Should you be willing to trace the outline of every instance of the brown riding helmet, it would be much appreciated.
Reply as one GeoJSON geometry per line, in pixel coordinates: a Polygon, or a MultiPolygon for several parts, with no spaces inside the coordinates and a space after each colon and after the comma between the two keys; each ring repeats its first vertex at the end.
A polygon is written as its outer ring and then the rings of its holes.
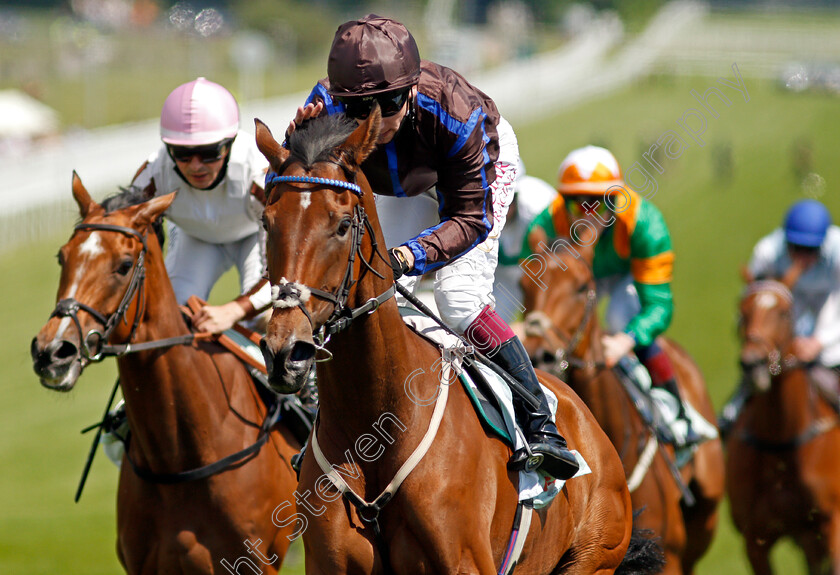
{"type": "Polygon", "coordinates": [[[334,96],[365,96],[406,88],[417,83],[420,75],[420,57],[416,42],[410,32],[399,22],[372,13],[360,19],[347,22],[339,27],[334,37],[328,60],[329,93],[334,96]]]}

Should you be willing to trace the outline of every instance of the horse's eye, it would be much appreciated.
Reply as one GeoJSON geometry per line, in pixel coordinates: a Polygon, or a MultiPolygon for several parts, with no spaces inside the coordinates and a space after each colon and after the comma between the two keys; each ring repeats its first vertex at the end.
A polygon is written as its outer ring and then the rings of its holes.
{"type": "Polygon", "coordinates": [[[116,271],[117,274],[124,276],[132,269],[133,265],[133,260],[127,259],[122,261],[116,271]]]}
{"type": "Polygon", "coordinates": [[[344,217],[339,224],[336,234],[340,237],[345,236],[351,225],[351,219],[348,217],[344,217]]]}
{"type": "Polygon", "coordinates": [[[62,251],[59,251],[56,256],[58,261],[58,263],[60,266],[64,266],[65,260],[64,261],[64,256],[62,251]]]}

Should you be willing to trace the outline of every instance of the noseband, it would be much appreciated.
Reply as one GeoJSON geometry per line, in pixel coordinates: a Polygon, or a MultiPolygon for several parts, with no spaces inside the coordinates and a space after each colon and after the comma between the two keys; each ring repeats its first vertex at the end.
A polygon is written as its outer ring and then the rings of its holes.
{"type": "MultiPolygon", "coordinates": [[[[308,319],[315,340],[321,350],[331,336],[347,328],[357,317],[374,312],[383,303],[395,295],[394,285],[377,297],[371,298],[361,306],[354,308],[346,306],[350,291],[364,276],[368,270],[381,279],[384,279],[365,258],[361,250],[363,238],[367,231],[370,235],[373,254],[388,263],[379,251],[374,231],[363,207],[360,203],[355,206],[351,227],[351,248],[342,280],[334,294],[282,278],[278,284],[271,285],[272,303],[275,308],[298,307],[308,319]],[[306,305],[310,295],[314,296],[329,302],[333,305],[333,313],[318,329],[306,305]],[[358,280],[353,280],[356,256],[364,266],[358,280]]],[[[269,172],[266,177],[266,195],[269,195],[269,187],[281,183],[305,183],[348,190],[360,198],[365,194],[357,184],[348,181],[307,176],[282,176],[269,172]]],[[[305,189],[289,186],[291,190],[301,192],[312,192],[309,188],[305,189]]]]}

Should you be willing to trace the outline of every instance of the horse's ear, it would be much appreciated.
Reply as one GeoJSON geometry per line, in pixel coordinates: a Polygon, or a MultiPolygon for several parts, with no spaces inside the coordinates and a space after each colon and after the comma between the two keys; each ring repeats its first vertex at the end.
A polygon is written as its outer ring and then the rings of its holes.
{"type": "Polygon", "coordinates": [[[138,205],[134,206],[135,211],[134,216],[134,224],[141,229],[150,225],[161,215],[166,211],[176,196],[177,190],[169,194],[157,197],[138,205]]]}
{"type": "Polygon", "coordinates": [[[540,253],[544,250],[548,242],[548,236],[545,230],[541,226],[535,225],[529,232],[527,238],[528,245],[530,249],[530,252],[535,254],[540,253]]]}
{"type": "Polygon", "coordinates": [[[741,265],[740,269],[740,273],[741,277],[745,284],[750,284],[754,282],[755,278],[746,265],[741,265]]]}
{"type": "Polygon", "coordinates": [[[375,148],[381,128],[382,117],[380,108],[378,102],[375,102],[367,119],[358,126],[339,148],[345,157],[347,161],[358,166],[364,161],[375,148]]]}
{"type": "Polygon", "coordinates": [[[72,192],[75,200],[78,205],[83,220],[92,211],[100,207],[90,196],[77,173],[74,170],[72,180],[72,192]]]}
{"type": "Polygon", "coordinates": [[[289,151],[276,141],[268,127],[259,119],[255,118],[256,142],[258,148],[268,161],[273,171],[278,172],[281,166],[288,157],[289,151]]]}

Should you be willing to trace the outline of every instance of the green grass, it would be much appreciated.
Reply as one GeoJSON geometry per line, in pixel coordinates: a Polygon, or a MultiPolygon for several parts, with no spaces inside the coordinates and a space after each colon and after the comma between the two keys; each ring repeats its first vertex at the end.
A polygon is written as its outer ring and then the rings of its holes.
{"type": "MultiPolygon", "coordinates": [[[[677,259],[675,284],[676,314],[670,333],[694,355],[705,373],[716,407],[722,404],[736,381],[735,303],[740,289],[738,266],[746,261],[755,242],[778,224],[788,204],[803,196],[792,166],[794,141],[808,140],[812,151],[812,169],[826,178],[827,192],[822,198],[840,219],[840,197],[835,190],[840,180],[840,164],[835,160],[836,135],[840,130],[840,107],[828,96],[779,92],[770,84],[747,81],[750,102],[724,87],[734,104],[728,108],[718,106],[721,118],[708,120],[705,148],[693,144],[681,157],[666,164],[654,202],[663,210],[672,232],[677,259]],[[732,149],[732,177],[725,181],[716,171],[714,157],[725,144],[732,149]]],[[[70,234],[69,226],[52,239],[0,256],[0,288],[3,324],[0,333],[0,360],[3,366],[4,395],[0,407],[0,455],[3,465],[0,494],[0,573],[39,573],[92,574],[121,572],[115,555],[115,507],[116,469],[100,454],[97,458],[80,504],[71,501],[91,438],[77,432],[99,418],[116,371],[113,361],[90,367],[72,393],[61,395],[41,389],[31,369],[27,346],[53,309],[59,271],[53,255],[70,234]]],[[[641,155],[641,142],[650,142],[669,129],[682,133],[676,122],[688,108],[698,107],[688,90],[704,91],[715,79],[675,80],[661,77],[532,125],[515,126],[529,173],[553,181],[555,169],[569,150],[590,143],[608,144],[626,169],[641,155]]],[[[698,574],[744,575],[749,572],[740,536],[734,532],[726,509],[711,552],[701,561],[698,574]]],[[[805,572],[800,556],[785,545],[773,555],[780,572],[794,575],[805,572]]],[[[236,291],[235,277],[228,275],[212,298],[218,302],[236,291]]],[[[296,566],[283,572],[301,572],[299,553],[296,566]]],[[[731,71],[723,69],[720,75],[731,79],[731,71]]]]}
{"type": "MultiPolygon", "coordinates": [[[[783,93],[770,84],[746,80],[749,103],[733,90],[723,87],[712,78],[691,79],[646,81],[627,90],[534,125],[515,126],[528,172],[554,182],[557,167],[569,150],[591,143],[608,145],[626,170],[641,158],[642,152],[666,130],[675,130],[692,145],[677,159],[664,164],[665,174],[656,176],[660,187],[652,201],[662,209],[670,228],[677,259],[675,271],[675,318],[669,333],[691,352],[703,370],[715,405],[720,407],[734,387],[737,375],[735,327],[736,302],[741,286],[738,267],[748,261],[755,241],[779,225],[788,205],[805,196],[793,166],[795,141],[808,141],[812,152],[812,168],[828,183],[821,199],[840,221],[840,165],[836,160],[836,134],[840,126],[840,111],[835,98],[820,95],[783,93]],[[676,123],[688,108],[700,108],[690,93],[691,88],[702,94],[708,86],[719,85],[733,103],[728,108],[713,100],[720,118],[708,118],[704,147],[697,146],[676,123]],[[732,149],[732,171],[730,179],[721,178],[714,159],[724,145],[732,149]]],[[[710,553],[701,561],[698,573],[749,574],[741,537],[736,534],[726,512],[710,553]]],[[[780,573],[790,574],[806,572],[800,556],[784,544],[773,556],[780,573]]],[[[732,81],[731,70],[722,69],[719,75],[732,81]]]]}

